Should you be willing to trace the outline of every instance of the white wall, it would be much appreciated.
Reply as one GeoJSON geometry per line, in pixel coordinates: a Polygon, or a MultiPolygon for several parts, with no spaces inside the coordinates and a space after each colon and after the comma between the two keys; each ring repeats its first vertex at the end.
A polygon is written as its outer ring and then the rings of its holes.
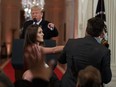
{"type": "Polygon", "coordinates": [[[0,1],[0,53],[1,51],[1,0],[0,1]]]}
{"type": "Polygon", "coordinates": [[[111,87],[115,87],[116,85],[116,73],[115,75],[116,71],[116,38],[115,40],[116,34],[115,35],[116,31],[116,0],[103,0],[105,1],[106,13],[106,20],[108,31],[108,40],[110,45],[111,53],[111,65],[113,77],[111,83],[110,83],[106,86],[111,87]]]}
{"type": "Polygon", "coordinates": [[[78,19],[78,37],[84,37],[85,36],[85,32],[87,21],[87,20],[93,16],[93,0],[77,0],[79,1],[78,6],[79,4],[78,12],[78,16],[79,14],[78,19]]]}

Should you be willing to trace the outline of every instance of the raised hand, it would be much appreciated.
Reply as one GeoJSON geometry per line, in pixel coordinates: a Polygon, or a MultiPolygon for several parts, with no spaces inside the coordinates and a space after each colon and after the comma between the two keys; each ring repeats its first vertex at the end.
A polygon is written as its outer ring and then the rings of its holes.
{"type": "Polygon", "coordinates": [[[52,23],[48,23],[48,28],[51,30],[55,29],[54,28],[54,24],[52,23]]]}

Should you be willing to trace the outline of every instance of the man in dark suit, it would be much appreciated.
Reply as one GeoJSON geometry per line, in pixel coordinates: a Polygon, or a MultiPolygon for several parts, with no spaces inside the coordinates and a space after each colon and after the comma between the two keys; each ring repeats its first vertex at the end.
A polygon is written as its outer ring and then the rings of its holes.
{"type": "Polygon", "coordinates": [[[27,21],[24,23],[20,37],[22,39],[24,39],[27,27],[32,24],[36,24],[41,26],[43,30],[44,35],[44,39],[52,39],[56,40],[55,36],[56,38],[58,36],[58,32],[56,28],[53,23],[51,23],[48,21],[42,19],[43,15],[43,11],[42,8],[41,8],[38,6],[34,6],[31,8],[31,12],[32,20],[27,21]]]}
{"type": "Polygon", "coordinates": [[[102,79],[102,83],[104,83],[106,84],[110,82],[112,77],[112,75],[110,65],[110,50],[101,44],[100,43],[100,37],[99,37],[103,31],[105,25],[103,21],[103,20],[94,17],[90,19],[89,18],[86,30],[86,36],[83,38],[74,39],[70,39],[65,46],[60,58],[59,57],[59,62],[62,64],[67,64],[67,69],[62,79],[62,82],[61,87],[76,87],[76,83],[78,78],[77,76],[79,71],[83,69],[89,65],[91,65],[95,67],[100,71],[102,79]]]}

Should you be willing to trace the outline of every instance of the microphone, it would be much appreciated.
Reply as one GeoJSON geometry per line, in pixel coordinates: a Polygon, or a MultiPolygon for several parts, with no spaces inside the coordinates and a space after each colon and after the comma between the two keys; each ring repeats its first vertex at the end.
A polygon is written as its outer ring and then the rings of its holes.
{"type": "Polygon", "coordinates": [[[35,17],[33,20],[33,25],[37,24],[37,19],[35,17]]]}

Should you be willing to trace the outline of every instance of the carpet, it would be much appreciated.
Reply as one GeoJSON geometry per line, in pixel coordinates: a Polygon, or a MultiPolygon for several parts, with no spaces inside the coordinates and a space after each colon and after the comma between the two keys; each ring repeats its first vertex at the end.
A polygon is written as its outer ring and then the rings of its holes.
{"type": "Polygon", "coordinates": [[[60,70],[60,69],[56,67],[54,71],[54,72],[60,81],[62,78],[63,74],[60,70]]]}
{"type": "MultiPolygon", "coordinates": [[[[4,72],[13,83],[15,82],[15,72],[13,67],[11,63],[11,60],[9,60],[5,65],[3,69],[4,72]]],[[[57,76],[60,81],[61,79],[63,75],[63,74],[57,66],[54,71],[57,76]]]]}
{"type": "Polygon", "coordinates": [[[7,64],[4,66],[3,70],[4,72],[13,83],[15,82],[15,72],[12,66],[11,61],[10,59],[7,64]]]}

